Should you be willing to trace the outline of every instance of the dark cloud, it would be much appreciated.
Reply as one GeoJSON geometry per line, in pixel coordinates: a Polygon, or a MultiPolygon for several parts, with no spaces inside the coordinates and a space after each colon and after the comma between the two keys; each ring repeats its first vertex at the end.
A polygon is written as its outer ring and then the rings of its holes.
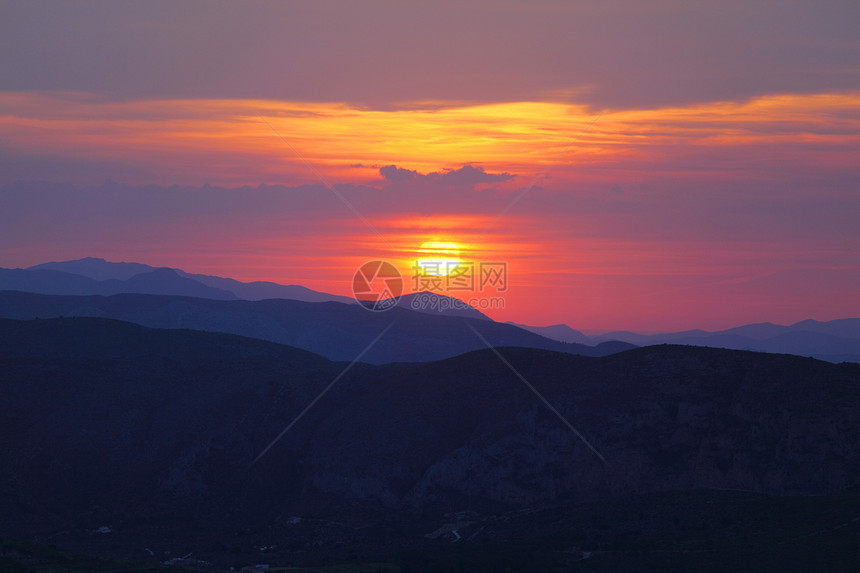
{"type": "Polygon", "coordinates": [[[484,183],[494,183],[506,181],[513,179],[515,175],[504,173],[493,174],[485,172],[482,166],[475,167],[467,164],[459,169],[447,171],[439,176],[439,181],[444,184],[454,186],[473,186],[484,183]]]}
{"type": "Polygon", "coordinates": [[[478,185],[504,182],[513,179],[515,175],[507,173],[487,173],[482,166],[466,165],[457,169],[451,169],[441,172],[433,172],[426,174],[422,174],[416,171],[398,167],[394,165],[381,167],[379,173],[389,184],[420,183],[429,183],[452,187],[465,187],[472,188],[478,185]]]}
{"type": "Polygon", "coordinates": [[[380,175],[388,182],[396,184],[403,183],[413,182],[417,181],[424,176],[416,171],[400,168],[394,165],[390,165],[379,168],[380,175]]]}

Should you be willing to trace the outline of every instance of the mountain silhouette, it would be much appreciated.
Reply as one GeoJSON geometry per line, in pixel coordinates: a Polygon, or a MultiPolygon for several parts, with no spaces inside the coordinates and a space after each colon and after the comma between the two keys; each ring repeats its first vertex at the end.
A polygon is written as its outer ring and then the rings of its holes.
{"type": "Polygon", "coordinates": [[[230,300],[239,298],[231,292],[205,285],[199,282],[179,275],[175,270],[167,268],[160,268],[136,274],[125,280],[113,278],[104,280],[97,280],[71,273],[47,269],[28,270],[16,269],[0,269],[0,290],[18,290],[46,294],[99,295],[110,295],[120,293],[155,294],[168,294],[206,298],[220,300],[230,300]]]}
{"type": "Polygon", "coordinates": [[[150,272],[157,268],[146,264],[131,262],[109,262],[102,258],[86,257],[76,260],[44,263],[30,267],[25,270],[52,270],[84,276],[98,281],[102,281],[111,279],[126,280],[141,273],[150,272]]]}
{"type": "Polygon", "coordinates": [[[352,360],[366,349],[377,335],[390,326],[390,334],[368,349],[362,360],[373,363],[428,361],[451,357],[472,350],[485,349],[485,344],[472,329],[477,330],[490,344],[539,348],[593,356],[603,355],[631,348],[627,343],[602,344],[595,347],[563,343],[551,340],[513,326],[486,320],[420,313],[400,307],[381,313],[368,311],[359,305],[333,302],[313,303],[282,299],[250,301],[128,294],[108,296],[62,296],[0,291],[0,317],[22,319],[82,316],[111,318],[157,328],[182,328],[236,334],[290,345],[311,351],[333,360],[352,360]]]}
{"type": "Polygon", "coordinates": [[[101,282],[106,294],[126,293],[175,295],[206,298],[220,300],[231,300],[237,298],[234,294],[228,291],[204,285],[194,280],[181,276],[174,269],[160,268],[152,271],[138,274],[124,281],[113,279],[101,282]]]}
{"type": "MultiPolygon", "coordinates": [[[[139,263],[112,263],[99,258],[89,257],[77,260],[46,263],[25,269],[0,269],[0,289],[59,295],[109,295],[123,293],[138,293],[188,296],[221,300],[241,299],[254,301],[278,298],[311,302],[337,302],[355,304],[355,299],[312,290],[300,285],[284,285],[261,281],[245,283],[230,278],[188,273],[179,269],[158,268],[139,263]]],[[[598,347],[605,353],[611,348],[623,348],[614,343],[605,347],[604,342],[619,341],[638,346],[662,344],[680,344],[809,356],[833,362],[860,362],[860,317],[823,322],[807,320],[788,326],[765,323],[751,324],[713,332],[697,329],[679,332],[644,334],[626,331],[615,331],[590,337],[564,324],[541,327],[510,323],[515,326],[554,341],[598,347]]],[[[409,293],[400,298],[399,306],[427,314],[491,320],[484,313],[453,298],[438,293],[409,293]]],[[[261,337],[294,345],[295,339],[266,335],[261,337]]],[[[434,360],[451,354],[431,354],[434,360]]],[[[252,336],[260,336],[252,332],[242,332],[252,336]]],[[[236,332],[234,327],[226,332],[236,332]]]]}
{"type": "Polygon", "coordinates": [[[849,318],[823,322],[812,320],[806,320],[787,326],[765,323],[750,324],[714,332],[697,329],[678,332],[644,334],[627,331],[614,331],[588,336],[564,324],[542,327],[523,325],[517,326],[555,340],[593,345],[608,341],[622,341],[638,346],[648,346],[662,344],[692,345],[710,347],[808,356],[832,362],[860,362],[860,319],[849,318]]]}
{"type": "Polygon", "coordinates": [[[316,291],[300,285],[282,285],[277,283],[264,281],[256,281],[248,283],[241,282],[234,279],[207,275],[189,273],[177,269],[178,274],[211,287],[231,292],[238,298],[246,300],[261,300],[277,298],[296,300],[307,302],[339,302],[349,304],[356,303],[353,298],[316,291]]]}
{"type": "Polygon", "coordinates": [[[412,293],[399,297],[398,306],[422,313],[488,320],[492,320],[479,310],[456,298],[425,291],[412,293]]]}
{"type": "Polygon", "coordinates": [[[242,530],[260,540],[274,535],[287,540],[286,515],[319,521],[315,534],[344,539],[343,527],[323,523],[347,521],[359,530],[385,519],[399,520],[403,534],[421,538],[435,515],[465,511],[487,515],[666,491],[739,490],[777,495],[836,493],[860,482],[859,365],[835,365],[807,358],[695,347],[653,346],[595,359],[533,348],[497,348],[516,374],[491,350],[476,351],[442,361],[421,364],[355,365],[255,464],[254,460],[347,366],[295,348],[228,334],[156,329],[100,318],[0,320],[0,353],[5,406],[0,411],[3,445],[0,449],[0,534],[15,537],[54,534],[79,537],[107,522],[126,529],[136,550],[179,537],[185,543],[231,543],[242,530]],[[526,379],[580,434],[573,433],[521,380],[526,379]],[[583,437],[606,459],[604,464],[586,444],[583,437]]]}
{"type": "Polygon", "coordinates": [[[565,324],[557,324],[543,327],[526,325],[510,322],[511,324],[530,331],[545,337],[564,342],[570,342],[574,343],[587,344],[591,343],[590,338],[581,332],[572,328],[565,324]]]}
{"type": "Polygon", "coordinates": [[[7,269],[0,268],[0,290],[12,290],[44,294],[81,295],[101,294],[103,289],[99,281],[80,275],[48,269],[37,270],[7,269]]]}
{"type": "MultiPolygon", "coordinates": [[[[215,291],[197,290],[198,294],[188,296],[197,296],[220,299],[238,298],[248,300],[261,300],[271,298],[283,298],[313,302],[337,301],[348,303],[355,302],[352,298],[314,291],[300,285],[283,285],[271,282],[261,281],[246,283],[234,279],[186,272],[180,269],[173,269],[178,275],[215,289],[215,291]],[[233,297],[225,296],[224,291],[232,293],[233,297]]],[[[121,263],[109,262],[102,258],[87,257],[76,260],[45,263],[24,269],[28,271],[52,270],[87,277],[97,281],[105,281],[111,279],[126,281],[137,275],[151,272],[159,268],[140,263],[121,263]]],[[[96,287],[92,287],[84,293],[80,288],[73,293],[63,289],[63,284],[77,279],[55,275],[54,279],[58,284],[52,284],[50,288],[43,286],[41,290],[29,291],[47,294],[114,294],[122,292],[142,292],[135,290],[123,290],[123,284],[115,283],[112,291],[96,292],[96,287]]],[[[172,294],[183,295],[187,292],[161,290],[161,292],[149,294],[172,294]]],[[[10,286],[5,290],[28,290],[10,286]]]]}

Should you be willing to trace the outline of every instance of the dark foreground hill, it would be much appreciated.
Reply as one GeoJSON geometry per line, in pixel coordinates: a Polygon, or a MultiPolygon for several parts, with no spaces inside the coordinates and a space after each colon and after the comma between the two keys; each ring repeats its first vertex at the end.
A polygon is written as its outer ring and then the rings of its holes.
{"type": "Polygon", "coordinates": [[[200,534],[201,524],[188,524],[183,534],[144,548],[140,529],[126,529],[121,521],[109,534],[64,532],[49,541],[26,542],[0,539],[0,571],[35,573],[50,571],[98,573],[166,573],[238,570],[264,562],[272,572],[311,573],[401,573],[520,572],[547,573],[641,571],[679,571],[723,573],[727,571],[854,572],[860,557],[860,489],[855,488],[835,495],[781,497],[730,491],[701,490],[633,495],[614,499],[489,516],[467,513],[467,522],[452,514],[450,522],[418,540],[404,542],[403,520],[358,527],[354,522],[318,519],[288,520],[251,531],[235,531],[229,542],[211,542],[200,534]],[[65,546],[76,546],[76,553],[56,547],[59,538],[65,546]]]}
{"type": "Polygon", "coordinates": [[[607,342],[594,347],[555,341],[510,325],[485,320],[421,313],[398,307],[385,312],[370,312],[359,305],[334,302],[310,302],[282,299],[247,301],[138,294],[121,294],[110,296],[78,296],[46,295],[0,290],[0,318],[25,319],[83,316],[111,318],[157,328],[184,328],[241,335],[298,347],[334,360],[353,360],[385,329],[391,325],[389,333],[363,355],[362,361],[373,363],[432,361],[487,347],[464,322],[468,321],[491,344],[545,349],[592,356],[601,356],[632,348],[629,343],[607,342]]]}
{"type": "MultiPolygon", "coordinates": [[[[0,379],[4,400],[0,423],[0,535],[148,557],[148,552],[191,552],[210,561],[237,555],[282,563],[334,559],[346,560],[431,546],[546,535],[569,550],[568,561],[583,558],[573,542],[562,540],[576,525],[593,546],[634,538],[650,525],[642,515],[657,512],[666,532],[707,526],[710,506],[721,530],[736,523],[700,491],[737,490],[768,495],[835,494],[860,482],[860,365],[830,364],[804,358],[690,347],[652,346],[598,359],[533,349],[501,348],[500,353],[605,457],[605,465],[489,349],[431,364],[355,365],[257,464],[253,460],[346,366],[294,348],[220,333],[156,330],[108,319],[0,320],[0,379]],[[610,504],[623,498],[605,518],[624,521],[619,529],[579,503],[610,504]],[[649,495],[670,491],[690,493],[656,503],[649,495]],[[626,503],[644,514],[621,518],[626,503]]],[[[827,506],[849,503],[837,516],[807,510],[830,526],[851,522],[857,496],[827,506]]],[[[749,515],[754,530],[763,518],[749,515]]],[[[763,512],[776,511],[762,500],[763,512]]]]}

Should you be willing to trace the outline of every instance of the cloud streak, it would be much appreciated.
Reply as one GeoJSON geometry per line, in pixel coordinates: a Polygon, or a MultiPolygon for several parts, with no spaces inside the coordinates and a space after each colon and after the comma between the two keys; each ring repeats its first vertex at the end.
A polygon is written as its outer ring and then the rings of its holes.
{"type": "Polygon", "coordinates": [[[613,184],[653,178],[687,179],[709,174],[714,178],[732,178],[745,169],[759,179],[776,180],[801,168],[853,171],[860,138],[860,92],[805,95],[773,95],[744,102],[719,102],[688,107],[604,112],[598,128],[588,131],[566,152],[570,139],[595,119],[580,105],[540,102],[524,102],[392,111],[367,110],[340,104],[240,100],[158,100],[105,104],[79,94],[32,94],[1,92],[0,97],[0,150],[16,157],[14,173],[6,172],[1,183],[17,179],[71,180],[80,183],[98,183],[108,176],[131,183],[200,184],[316,183],[315,179],[258,118],[262,116],[330,181],[371,184],[380,177],[379,166],[395,165],[416,174],[384,168],[383,179],[391,184],[396,178],[456,185],[492,184],[507,188],[514,183],[512,172],[522,181],[540,174],[557,156],[561,159],[541,185],[552,185],[552,180],[581,183],[612,180],[613,184]],[[68,167],[72,162],[94,163],[88,178],[80,166],[68,167]]]}

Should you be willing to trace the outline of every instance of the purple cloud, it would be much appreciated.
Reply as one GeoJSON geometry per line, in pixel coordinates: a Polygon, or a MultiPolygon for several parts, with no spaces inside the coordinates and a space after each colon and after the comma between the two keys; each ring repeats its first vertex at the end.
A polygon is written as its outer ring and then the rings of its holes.
{"type": "Polygon", "coordinates": [[[504,182],[513,179],[516,175],[508,173],[487,173],[482,166],[466,165],[457,169],[449,169],[442,172],[433,172],[426,174],[422,174],[416,171],[398,167],[394,165],[381,167],[379,172],[388,184],[420,183],[429,183],[452,187],[463,187],[472,188],[478,185],[504,182]]]}

